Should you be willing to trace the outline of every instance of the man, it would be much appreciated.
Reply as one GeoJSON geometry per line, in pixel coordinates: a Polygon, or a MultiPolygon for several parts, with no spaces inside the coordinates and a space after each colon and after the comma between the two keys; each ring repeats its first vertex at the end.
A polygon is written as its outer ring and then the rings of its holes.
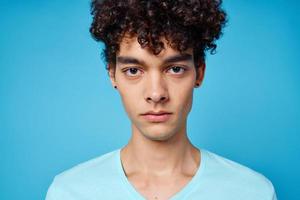
{"type": "Polygon", "coordinates": [[[221,8],[221,2],[216,0],[180,0],[176,1],[168,0],[106,0],[92,2],[93,23],[90,30],[94,38],[98,41],[102,41],[106,46],[104,52],[107,63],[107,67],[113,87],[119,92],[124,106],[132,125],[132,136],[128,144],[124,147],[77,166],[57,176],[51,186],[47,194],[47,200],[128,199],[155,199],[164,200],[168,199],[207,200],[275,200],[276,196],[271,182],[263,176],[250,169],[203,149],[199,149],[192,145],[187,136],[187,118],[192,106],[193,90],[201,85],[205,70],[205,51],[209,49],[213,51],[216,47],[215,40],[219,38],[222,29],[226,21],[226,14],[221,8]]]}

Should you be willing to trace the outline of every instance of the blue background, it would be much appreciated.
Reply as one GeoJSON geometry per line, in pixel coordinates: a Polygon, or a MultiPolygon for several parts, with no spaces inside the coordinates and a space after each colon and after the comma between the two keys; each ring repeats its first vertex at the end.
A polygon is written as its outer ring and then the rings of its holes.
{"type": "MultiPolygon", "coordinates": [[[[44,199],[47,189],[55,175],[77,164],[125,145],[130,136],[130,125],[118,94],[110,85],[100,53],[102,46],[91,39],[88,30],[91,20],[88,1],[78,0],[68,1],[64,0],[44,1],[31,0],[23,1],[17,0],[13,1],[1,0],[0,7],[0,175],[0,200],[21,199],[44,199]]],[[[300,25],[298,11],[299,5],[298,1],[286,1],[282,0],[264,1],[253,0],[239,1],[229,0],[224,2],[224,7],[229,15],[229,22],[223,37],[218,43],[219,47],[216,55],[207,57],[207,69],[204,83],[201,88],[195,91],[194,106],[189,118],[189,136],[195,145],[212,151],[248,166],[262,173],[274,183],[279,199],[299,199],[300,159],[299,137],[300,129],[300,92],[299,47],[300,25]]]]}

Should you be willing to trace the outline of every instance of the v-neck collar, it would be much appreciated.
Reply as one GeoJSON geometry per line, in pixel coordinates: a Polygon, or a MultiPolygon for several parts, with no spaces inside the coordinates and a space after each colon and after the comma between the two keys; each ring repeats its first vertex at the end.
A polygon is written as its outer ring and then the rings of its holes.
{"type": "MultiPolygon", "coordinates": [[[[178,192],[173,195],[170,199],[171,200],[181,200],[185,198],[190,192],[192,192],[195,187],[200,183],[201,179],[201,177],[205,168],[206,159],[206,155],[205,150],[201,149],[199,149],[201,154],[200,159],[201,159],[200,164],[195,174],[189,182],[178,192]]],[[[145,199],[134,187],[129,181],[124,171],[121,158],[120,151],[121,153],[121,148],[117,150],[116,151],[116,162],[118,170],[118,172],[122,181],[122,184],[129,193],[130,196],[135,200],[145,200],[145,199]]]]}

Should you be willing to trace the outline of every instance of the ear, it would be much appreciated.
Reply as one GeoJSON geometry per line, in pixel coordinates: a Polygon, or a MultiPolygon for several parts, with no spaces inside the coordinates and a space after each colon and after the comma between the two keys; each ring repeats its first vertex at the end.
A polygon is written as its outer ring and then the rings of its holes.
{"type": "Polygon", "coordinates": [[[117,85],[115,77],[115,68],[112,64],[108,64],[107,70],[108,68],[108,73],[112,86],[116,88],[117,85]]]}
{"type": "Polygon", "coordinates": [[[206,65],[205,63],[199,63],[199,65],[196,69],[196,76],[195,87],[197,87],[201,86],[202,83],[204,79],[204,77],[206,65]]]}

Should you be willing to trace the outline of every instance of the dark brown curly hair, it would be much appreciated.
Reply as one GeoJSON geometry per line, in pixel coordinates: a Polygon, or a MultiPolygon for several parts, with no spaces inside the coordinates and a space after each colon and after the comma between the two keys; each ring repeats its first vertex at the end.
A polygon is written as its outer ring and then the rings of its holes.
{"type": "Polygon", "coordinates": [[[226,22],[226,13],[221,7],[222,0],[92,0],[91,5],[91,12],[93,19],[90,29],[91,34],[96,41],[102,41],[105,45],[103,55],[107,63],[112,64],[115,68],[116,60],[116,56],[119,49],[119,45],[125,33],[131,36],[136,36],[138,41],[142,48],[148,47],[155,55],[159,54],[164,48],[164,44],[161,40],[163,36],[172,48],[181,52],[185,51],[189,48],[193,48],[194,58],[194,62],[196,67],[205,62],[205,53],[207,49],[213,54],[217,46],[215,43],[222,33],[221,31],[226,22]]]}

